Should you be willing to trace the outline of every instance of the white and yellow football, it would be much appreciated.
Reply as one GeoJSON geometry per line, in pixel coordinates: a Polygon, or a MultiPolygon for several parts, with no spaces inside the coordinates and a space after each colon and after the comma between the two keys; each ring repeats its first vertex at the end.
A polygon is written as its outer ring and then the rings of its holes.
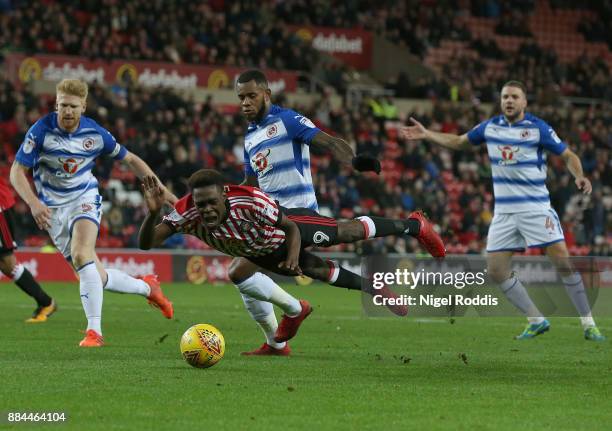
{"type": "Polygon", "coordinates": [[[194,367],[201,368],[207,368],[213,366],[223,358],[225,350],[225,342],[222,333],[215,327],[209,324],[196,324],[185,331],[180,340],[180,350],[185,361],[194,367]]]}

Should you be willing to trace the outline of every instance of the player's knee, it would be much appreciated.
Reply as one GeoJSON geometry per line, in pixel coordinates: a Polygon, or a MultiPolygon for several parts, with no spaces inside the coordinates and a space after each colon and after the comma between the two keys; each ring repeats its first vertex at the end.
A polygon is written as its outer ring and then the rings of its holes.
{"type": "Polygon", "coordinates": [[[569,274],[573,273],[573,268],[567,248],[563,245],[562,247],[555,248],[553,253],[552,251],[551,253],[552,247],[548,249],[548,254],[552,262],[556,268],[562,275],[569,274]]]}
{"type": "Polygon", "coordinates": [[[92,254],[82,249],[79,248],[71,250],[71,256],[74,267],[78,268],[93,260],[92,254]]]}
{"type": "Polygon", "coordinates": [[[0,272],[2,272],[5,276],[10,277],[11,277],[16,264],[16,261],[13,254],[7,254],[5,255],[0,257],[0,272]]]}
{"type": "Polygon", "coordinates": [[[302,270],[303,274],[311,278],[319,280],[326,281],[329,273],[329,267],[327,263],[321,258],[306,251],[303,251],[300,256],[300,260],[299,263],[302,270]]]}
{"type": "Polygon", "coordinates": [[[10,277],[11,273],[13,270],[13,266],[8,262],[3,259],[5,258],[0,258],[0,272],[8,277],[10,277]]]}
{"type": "Polygon", "coordinates": [[[328,275],[328,270],[327,270],[316,269],[305,272],[305,273],[308,277],[321,281],[327,282],[329,278],[328,275]]]}
{"type": "Polygon", "coordinates": [[[329,278],[329,274],[330,270],[328,265],[322,261],[323,265],[319,264],[319,262],[309,262],[309,264],[305,264],[301,261],[301,267],[303,274],[311,278],[318,280],[327,282],[329,278]]]}
{"type": "Polygon", "coordinates": [[[234,272],[230,267],[228,270],[228,277],[233,284],[237,285],[243,281],[246,279],[241,277],[240,277],[238,273],[234,270],[234,272]]]}
{"type": "Polygon", "coordinates": [[[338,232],[337,236],[338,242],[352,242],[364,239],[365,237],[365,231],[363,227],[362,223],[356,220],[350,220],[352,221],[338,222],[338,232]]]}
{"type": "Polygon", "coordinates": [[[503,282],[508,279],[511,275],[511,270],[505,267],[490,265],[488,268],[488,273],[490,278],[493,282],[498,284],[503,282]]]}
{"type": "Polygon", "coordinates": [[[243,262],[239,259],[234,259],[231,263],[228,269],[228,277],[232,283],[237,284],[251,277],[255,273],[240,263],[243,262]]]}
{"type": "Polygon", "coordinates": [[[570,259],[563,259],[553,260],[553,262],[557,270],[561,275],[562,276],[567,276],[571,274],[575,271],[569,260],[570,259]]]}
{"type": "Polygon", "coordinates": [[[228,277],[232,283],[236,284],[241,281],[240,278],[240,269],[237,260],[232,260],[228,268],[228,277]]]}

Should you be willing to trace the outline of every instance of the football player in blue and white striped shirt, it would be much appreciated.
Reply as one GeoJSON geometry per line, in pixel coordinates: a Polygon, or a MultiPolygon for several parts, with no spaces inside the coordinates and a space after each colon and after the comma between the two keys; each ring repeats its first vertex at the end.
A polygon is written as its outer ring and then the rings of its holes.
{"type": "Polygon", "coordinates": [[[520,81],[509,81],[501,88],[501,114],[484,121],[465,134],[459,135],[435,132],[427,129],[415,119],[410,119],[414,125],[400,129],[400,134],[408,139],[424,139],[453,150],[466,149],[474,145],[486,144],[491,165],[495,200],[494,216],[488,232],[487,245],[488,270],[492,280],[498,283],[509,300],[528,317],[529,323],[518,339],[532,338],[547,331],[550,325],[529,297],[523,285],[511,270],[511,257],[514,252],[530,248],[544,248],[560,274],[566,289],[580,315],[586,339],[598,341],[604,340],[593,319],[581,276],[572,267],[559,218],[550,204],[549,192],[545,184],[547,171],[546,152],[560,156],[575,179],[575,186],[585,194],[591,194],[592,188],[591,183],[584,175],[580,160],[557,135],[545,121],[525,111],[527,105],[526,90],[520,81]]]}
{"type": "MultiPolygon", "coordinates": [[[[310,170],[309,146],[313,144],[330,152],[340,162],[353,165],[356,170],[381,172],[379,160],[366,155],[355,155],[354,150],[342,139],[328,135],[315,126],[308,118],[292,110],[271,104],[271,91],[266,77],[260,70],[248,70],[238,77],[236,87],[242,113],[249,122],[244,141],[245,185],[258,187],[286,208],[307,208],[314,211],[319,211],[310,170]]],[[[248,311],[264,332],[267,342],[259,349],[243,354],[252,355],[290,355],[290,350],[286,342],[277,342],[274,338],[278,325],[272,304],[276,305],[286,313],[280,326],[288,325],[303,312],[303,307],[310,307],[306,300],[299,301],[285,291],[267,276],[259,272],[257,266],[243,258],[234,258],[229,270],[229,277],[238,288],[248,311]]]]}
{"type": "MultiPolygon", "coordinates": [[[[56,247],[74,267],[79,275],[81,300],[88,322],[86,335],[79,345],[85,347],[98,347],[103,345],[101,318],[103,290],[143,295],[169,319],[173,315],[172,305],[163,294],[156,276],[152,274],[136,279],[121,271],[103,267],[95,252],[95,245],[102,213],[101,207],[102,201],[98,191],[98,182],[91,172],[98,157],[107,156],[123,161],[138,177],[154,175],[146,163],[117,142],[111,134],[93,120],[82,115],[86,107],[88,87],[85,82],[75,79],[65,79],[57,84],[56,111],[41,118],[30,128],[17,154],[11,170],[11,182],[21,197],[30,207],[33,216],[39,228],[47,230],[56,247]],[[27,178],[31,168],[36,191],[32,190],[27,178]]],[[[177,199],[165,189],[170,204],[177,199]]]]}

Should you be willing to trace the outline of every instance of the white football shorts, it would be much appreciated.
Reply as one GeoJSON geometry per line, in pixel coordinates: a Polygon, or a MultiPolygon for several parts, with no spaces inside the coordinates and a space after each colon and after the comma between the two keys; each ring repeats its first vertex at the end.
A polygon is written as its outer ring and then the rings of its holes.
{"type": "Polygon", "coordinates": [[[54,244],[64,257],[70,260],[71,256],[71,243],[72,229],[75,222],[80,219],[89,219],[99,227],[102,215],[102,198],[98,193],[96,189],[91,192],[87,192],[76,200],[64,206],[51,208],[51,227],[47,230],[54,244]]]}
{"type": "Polygon", "coordinates": [[[506,251],[524,251],[525,247],[532,248],[546,247],[557,242],[564,241],[564,235],[558,215],[553,209],[549,209],[537,212],[528,212],[495,214],[489,228],[487,240],[487,252],[506,251]]]}

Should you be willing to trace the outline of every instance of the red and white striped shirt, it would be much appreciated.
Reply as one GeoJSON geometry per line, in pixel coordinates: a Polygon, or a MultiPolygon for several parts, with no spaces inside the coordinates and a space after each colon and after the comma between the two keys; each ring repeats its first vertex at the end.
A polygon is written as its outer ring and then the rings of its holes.
{"type": "Polygon", "coordinates": [[[228,200],[228,216],[217,228],[209,229],[203,224],[200,214],[194,204],[191,193],[181,198],[175,205],[174,211],[163,218],[163,222],[171,226],[176,232],[195,236],[210,246],[228,255],[235,256],[257,257],[268,254],[279,248],[285,240],[285,232],[277,227],[280,217],[280,211],[275,201],[259,189],[253,187],[229,185],[225,187],[228,200]]]}

